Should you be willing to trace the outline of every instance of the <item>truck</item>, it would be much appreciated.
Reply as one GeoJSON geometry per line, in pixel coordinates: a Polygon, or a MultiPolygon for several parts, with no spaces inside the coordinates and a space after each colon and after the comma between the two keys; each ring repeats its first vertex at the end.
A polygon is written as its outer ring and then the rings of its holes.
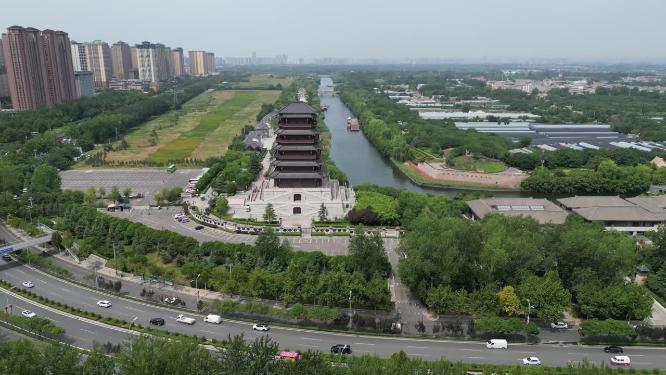
{"type": "Polygon", "coordinates": [[[181,314],[179,315],[178,315],[176,320],[181,323],[189,325],[193,325],[195,323],[195,319],[194,318],[186,317],[185,315],[181,314]]]}
{"type": "Polygon", "coordinates": [[[221,324],[222,320],[221,316],[213,314],[210,314],[205,317],[204,318],[204,322],[216,324],[221,324]]]}

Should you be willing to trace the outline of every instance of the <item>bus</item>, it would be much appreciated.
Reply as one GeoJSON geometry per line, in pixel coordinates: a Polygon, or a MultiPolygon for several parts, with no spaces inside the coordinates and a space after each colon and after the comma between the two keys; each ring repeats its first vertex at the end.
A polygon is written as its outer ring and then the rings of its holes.
{"type": "Polygon", "coordinates": [[[175,164],[172,164],[168,165],[167,169],[167,173],[171,173],[170,174],[175,172],[176,170],[176,166],[175,164]]]}

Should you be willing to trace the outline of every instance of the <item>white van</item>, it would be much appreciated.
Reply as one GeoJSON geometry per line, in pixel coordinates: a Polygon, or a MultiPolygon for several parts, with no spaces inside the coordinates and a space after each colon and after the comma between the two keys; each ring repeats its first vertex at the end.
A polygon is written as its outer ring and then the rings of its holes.
{"type": "Polygon", "coordinates": [[[508,344],[507,340],[503,339],[492,339],[488,341],[487,340],[486,347],[489,349],[506,349],[508,348],[508,344]]]}
{"type": "Polygon", "coordinates": [[[204,322],[216,324],[220,324],[222,321],[222,320],[221,316],[212,314],[205,316],[204,318],[204,322]]]}

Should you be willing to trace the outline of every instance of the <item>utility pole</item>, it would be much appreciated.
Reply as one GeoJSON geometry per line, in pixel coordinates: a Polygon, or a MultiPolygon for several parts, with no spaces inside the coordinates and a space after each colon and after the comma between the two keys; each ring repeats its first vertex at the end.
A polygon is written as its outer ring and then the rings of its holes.
{"type": "Polygon", "coordinates": [[[528,299],[524,299],[527,301],[528,305],[528,311],[526,319],[526,324],[528,324],[530,323],[530,319],[531,307],[530,300],[528,299]]]}
{"type": "Polygon", "coordinates": [[[195,279],[196,298],[197,303],[197,307],[198,307],[199,299],[198,282],[198,278],[202,275],[200,274],[199,273],[195,279]]]}
{"type": "Polygon", "coordinates": [[[351,330],[352,326],[352,292],[350,289],[349,294],[349,327],[351,330]]]}
{"type": "Polygon", "coordinates": [[[33,206],[33,199],[30,195],[29,200],[29,214],[30,222],[32,225],[32,217],[31,213],[33,206]]]}
{"type": "Polygon", "coordinates": [[[116,277],[118,275],[117,268],[118,266],[116,262],[116,247],[114,243],[113,247],[114,265],[114,269],[116,277]]]}

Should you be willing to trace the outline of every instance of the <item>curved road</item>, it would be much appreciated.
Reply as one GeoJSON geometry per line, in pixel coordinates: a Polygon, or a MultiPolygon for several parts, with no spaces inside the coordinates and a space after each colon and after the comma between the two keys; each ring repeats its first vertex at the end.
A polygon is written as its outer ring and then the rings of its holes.
{"type": "MultiPolygon", "coordinates": [[[[385,357],[402,349],[410,356],[431,360],[443,358],[455,361],[486,363],[516,364],[524,356],[538,356],[544,365],[563,366],[569,361],[579,361],[585,359],[597,364],[607,361],[609,357],[598,347],[512,344],[508,350],[487,350],[483,343],[371,336],[314,331],[295,328],[273,327],[268,334],[280,343],[281,348],[304,351],[310,349],[328,351],[330,346],[338,343],[351,344],[355,354],[369,353],[385,357]]],[[[194,314],[185,314],[197,318],[197,323],[191,327],[175,322],[178,311],[137,301],[110,296],[51,276],[15,261],[9,262],[0,261],[0,277],[16,286],[29,279],[36,284],[32,291],[47,298],[106,316],[129,321],[136,317],[136,323],[147,326],[150,318],[165,317],[166,325],[158,328],[201,337],[224,339],[229,335],[243,334],[251,340],[263,334],[251,330],[251,323],[225,320],[221,325],[204,324],[201,316],[194,314]],[[99,307],[95,303],[101,299],[111,300],[113,307],[107,309],[99,307]]],[[[21,309],[31,309],[39,315],[47,317],[64,327],[73,344],[83,347],[91,347],[93,341],[119,343],[129,335],[120,329],[81,319],[51,308],[42,308],[30,301],[9,296],[3,289],[0,303],[12,303],[14,313],[20,313],[21,309]]],[[[664,349],[650,348],[628,348],[626,352],[632,359],[633,367],[654,368],[666,368],[666,357],[664,349]]]]}

